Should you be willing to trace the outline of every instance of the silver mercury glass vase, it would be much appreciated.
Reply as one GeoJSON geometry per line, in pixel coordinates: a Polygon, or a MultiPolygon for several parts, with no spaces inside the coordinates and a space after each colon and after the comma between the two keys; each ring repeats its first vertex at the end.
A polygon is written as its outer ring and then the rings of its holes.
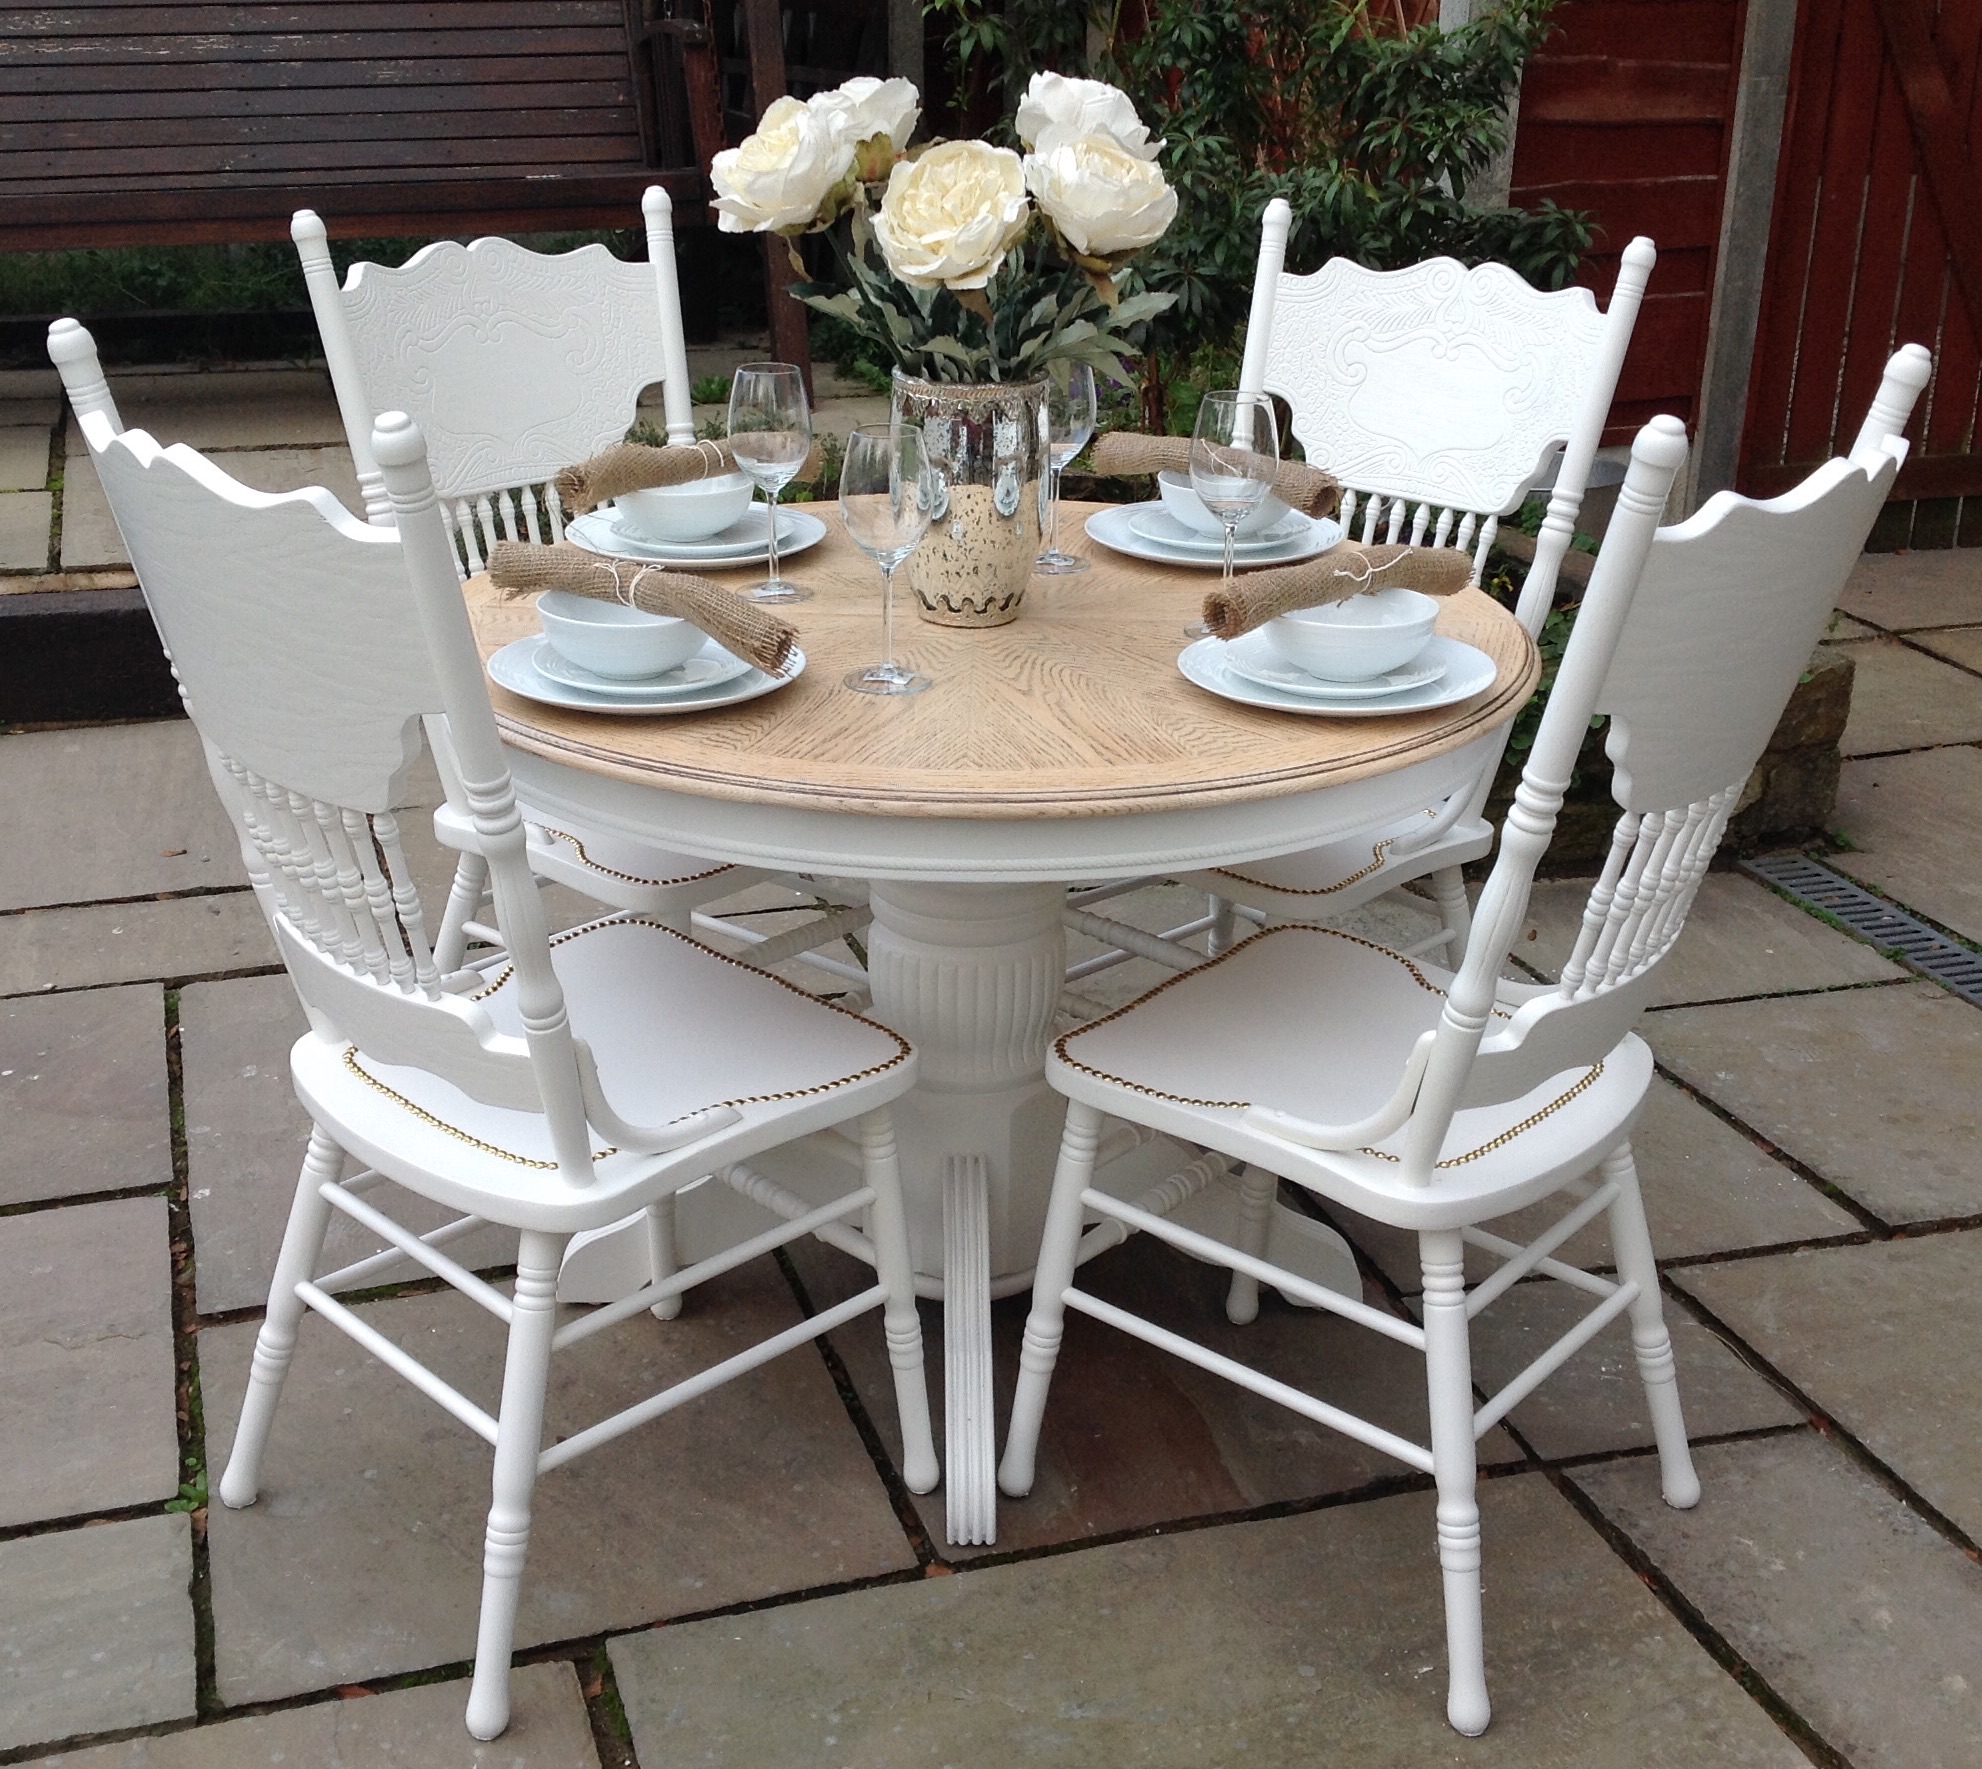
{"type": "Polygon", "coordinates": [[[1046,379],[1015,383],[934,383],[895,371],[892,403],[897,421],[915,425],[922,431],[938,487],[927,536],[907,561],[906,573],[920,617],[937,625],[992,627],[1016,620],[1042,539],[1042,514],[1049,459],[1046,379]]]}

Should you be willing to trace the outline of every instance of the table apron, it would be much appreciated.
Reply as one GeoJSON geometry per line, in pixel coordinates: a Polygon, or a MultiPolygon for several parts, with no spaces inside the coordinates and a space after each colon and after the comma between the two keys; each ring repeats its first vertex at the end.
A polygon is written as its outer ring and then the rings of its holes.
{"type": "Polygon", "coordinates": [[[573,818],[711,859],[860,878],[991,883],[1062,882],[1183,870],[1267,859],[1379,827],[1474,783],[1501,737],[1494,731],[1459,749],[1381,774],[1258,800],[1089,817],[1047,816],[1013,819],[880,815],[725,800],[609,776],[512,748],[508,758],[521,796],[537,813],[573,818]]]}

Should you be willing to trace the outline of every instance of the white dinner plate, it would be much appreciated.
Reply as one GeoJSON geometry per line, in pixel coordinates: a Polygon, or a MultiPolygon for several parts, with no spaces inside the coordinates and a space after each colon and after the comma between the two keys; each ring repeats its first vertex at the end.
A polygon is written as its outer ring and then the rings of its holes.
{"type": "Polygon", "coordinates": [[[527,699],[555,707],[622,716],[644,716],[676,714],[724,707],[752,700],[784,686],[803,672],[806,660],[803,652],[794,646],[784,673],[774,676],[752,667],[736,677],[683,692],[664,692],[641,698],[595,692],[557,682],[537,668],[537,655],[550,647],[541,633],[505,646],[487,661],[488,675],[496,684],[527,699]]]}
{"type": "MultiPolygon", "coordinates": [[[[1181,522],[1161,503],[1134,506],[1130,526],[1135,534],[1155,544],[1193,552],[1208,552],[1222,560],[1223,537],[1207,535],[1181,522]]],[[[1248,557],[1256,552],[1300,540],[1307,532],[1308,519],[1299,512],[1290,512],[1288,516],[1264,532],[1238,537],[1235,541],[1235,556],[1248,557]]]]}
{"type": "Polygon", "coordinates": [[[1257,628],[1226,644],[1225,669],[1263,686],[1305,695],[1344,700],[1379,698],[1423,686],[1443,676],[1446,666],[1427,650],[1401,668],[1377,676],[1344,683],[1316,676],[1288,662],[1273,643],[1265,628],[1257,628]]]}
{"type": "Polygon", "coordinates": [[[635,680],[605,677],[576,664],[556,650],[546,637],[546,643],[532,656],[532,664],[540,674],[560,685],[618,698],[649,699],[691,693],[735,679],[753,667],[748,661],[735,656],[709,638],[702,650],[671,670],[652,677],[635,680]]]}
{"type": "Polygon", "coordinates": [[[1431,710],[1458,703],[1491,687],[1498,673],[1493,659],[1473,645],[1436,635],[1420,655],[1424,666],[1436,662],[1442,667],[1438,679],[1420,686],[1378,697],[1356,698],[1290,692],[1249,679],[1227,665],[1227,643],[1211,637],[1187,646],[1178,659],[1178,668],[1189,681],[1215,695],[1243,704],[1313,716],[1340,717],[1374,717],[1431,710]]]}
{"type": "MultiPolygon", "coordinates": [[[[1209,550],[1151,540],[1135,529],[1137,515],[1161,510],[1160,502],[1106,507],[1089,516],[1084,526],[1089,538],[1114,551],[1150,562],[1216,571],[1222,568],[1222,542],[1214,543],[1209,550]]],[[[1339,543],[1343,530],[1333,521],[1294,513],[1298,525],[1289,538],[1267,546],[1246,550],[1240,555],[1248,567],[1294,563],[1314,556],[1339,543]]]]}
{"type": "MultiPolygon", "coordinates": [[[[659,542],[637,536],[624,529],[613,510],[594,511],[571,520],[566,526],[566,538],[591,552],[649,563],[716,567],[753,564],[768,558],[768,527],[765,506],[754,503],[738,522],[714,537],[692,542],[659,542]]],[[[781,559],[811,548],[826,536],[826,525],[817,517],[798,509],[779,510],[779,543],[781,559]]]]}

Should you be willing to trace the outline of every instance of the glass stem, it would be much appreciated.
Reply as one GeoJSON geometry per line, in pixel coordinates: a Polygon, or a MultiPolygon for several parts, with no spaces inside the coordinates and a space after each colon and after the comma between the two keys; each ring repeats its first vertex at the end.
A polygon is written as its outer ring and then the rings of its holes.
{"type": "Polygon", "coordinates": [[[894,644],[894,625],[893,614],[894,580],[897,564],[884,564],[882,568],[884,584],[883,594],[884,654],[884,669],[891,677],[896,671],[894,644]]]}
{"type": "Polygon", "coordinates": [[[780,582],[779,553],[776,517],[781,483],[774,481],[765,487],[768,507],[768,572],[767,587],[776,587],[780,582]]]}
{"type": "Polygon", "coordinates": [[[1057,555],[1057,525],[1060,501],[1062,468],[1057,464],[1049,464],[1050,488],[1050,513],[1046,552],[1049,557],[1057,555]]]}
{"type": "Polygon", "coordinates": [[[1235,542],[1237,523],[1236,519],[1225,519],[1223,523],[1224,533],[1223,572],[1222,588],[1229,593],[1233,579],[1235,542]]]}

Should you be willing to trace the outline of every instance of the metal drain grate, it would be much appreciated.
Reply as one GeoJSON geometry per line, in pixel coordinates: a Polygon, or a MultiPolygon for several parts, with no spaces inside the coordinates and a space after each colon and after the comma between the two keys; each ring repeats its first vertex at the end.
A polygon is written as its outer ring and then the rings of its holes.
{"type": "Polygon", "coordinates": [[[1774,855],[1741,862],[1742,869],[1795,899],[1801,906],[1825,912],[1871,944],[1888,951],[1908,967],[1982,1008],[1982,954],[1963,946],[1820,863],[1802,855],[1774,855]]]}

